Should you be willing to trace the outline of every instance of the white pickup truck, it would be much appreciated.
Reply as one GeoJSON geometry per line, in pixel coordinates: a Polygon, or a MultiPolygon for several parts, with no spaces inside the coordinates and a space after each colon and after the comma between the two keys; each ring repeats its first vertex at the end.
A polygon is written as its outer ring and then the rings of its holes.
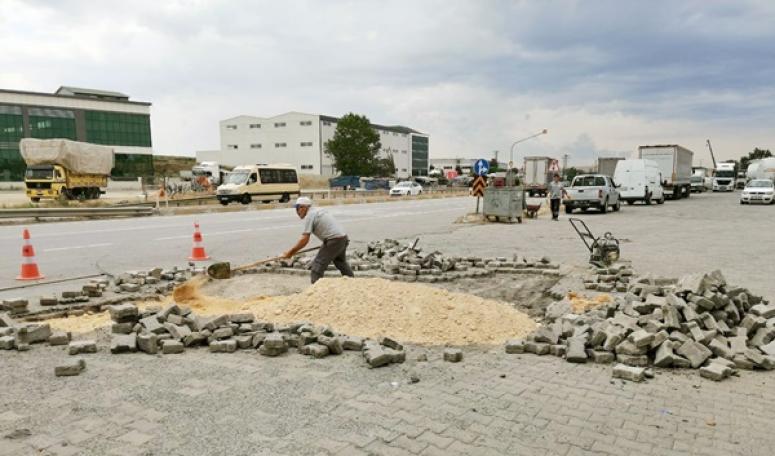
{"type": "Polygon", "coordinates": [[[594,208],[599,210],[603,213],[607,212],[609,207],[615,211],[619,211],[621,207],[620,195],[615,184],[610,177],[602,175],[593,175],[579,175],[574,178],[570,187],[566,189],[569,198],[564,201],[565,208],[565,212],[569,214],[575,209],[581,209],[585,211],[590,208],[594,208]]]}

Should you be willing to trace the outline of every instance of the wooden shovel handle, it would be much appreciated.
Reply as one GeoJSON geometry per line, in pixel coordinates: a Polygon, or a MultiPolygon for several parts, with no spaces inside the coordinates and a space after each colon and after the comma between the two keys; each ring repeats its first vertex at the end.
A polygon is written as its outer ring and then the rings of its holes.
{"type": "MultiPolygon", "coordinates": [[[[280,260],[285,258],[281,256],[276,256],[278,257],[274,257],[257,261],[252,263],[239,266],[231,271],[238,271],[251,268],[256,266],[274,261],[280,260]]],[[[323,246],[317,246],[301,250],[294,255],[295,256],[300,254],[318,250],[323,246]]]]}

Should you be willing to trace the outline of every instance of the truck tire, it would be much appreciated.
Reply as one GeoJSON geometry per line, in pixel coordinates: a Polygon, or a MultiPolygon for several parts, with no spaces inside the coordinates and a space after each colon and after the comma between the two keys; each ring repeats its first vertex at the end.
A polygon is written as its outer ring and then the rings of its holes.
{"type": "Polygon", "coordinates": [[[219,201],[221,205],[226,206],[230,203],[229,202],[228,200],[221,200],[219,201]]]}
{"type": "Polygon", "coordinates": [[[633,200],[626,200],[626,202],[628,205],[632,205],[636,202],[633,200]]]}
{"type": "Polygon", "coordinates": [[[246,193],[242,196],[241,200],[240,200],[242,204],[246,205],[250,204],[252,200],[250,195],[246,193]]]}
{"type": "Polygon", "coordinates": [[[38,197],[31,197],[31,202],[36,203],[40,202],[40,198],[38,197]]]}
{"type": "Polygon", "coordinates": [[[653,196],[649,193],[647,193],[645,197],[644,202],[647,205],[651,205],[651,196],[653,196]]]}
{"type": "Polygon", "coordinates": [[[664,193],[663,193],[660,199],[657,200],[657,204],[660,205],[664,204],[665,200],[664,193]]]}
{"type": "Polygon", "coordinates": [[[689,198],[691,195],[691,188],[690,186],[688,187],[684,187],[685,198],[689,198]]]}
{"type": "Polygon", "coordinates": [[[565,213],[568,214],[572,214],[573,210],[573,208],[571,206],[567,205],[565,205],[565,213]]]}
{"type": "Polygon", "coordinates": [[[621,200],[617,200],[616,204],[613,207],[613,211],[615,212],[619,212],[621,208],[621,200]]]}
{"type": "Polygon", "coordinates": [[[281,203],[286,203],[290,201],[290,196],[288,193],[284,193],[279,201],[281,203]]]}

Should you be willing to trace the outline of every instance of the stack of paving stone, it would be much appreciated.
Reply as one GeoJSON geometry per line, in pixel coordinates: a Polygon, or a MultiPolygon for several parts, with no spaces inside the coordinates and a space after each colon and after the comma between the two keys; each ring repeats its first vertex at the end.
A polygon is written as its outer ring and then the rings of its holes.
{"type": "MultiPolygon", "coordinates": [[[[475,256],[465,257],[447,256],[438,251],[425,253],[417,245],[417,240],[408,245],[403,245],[398,241],[391,239],[369,243],[365,250],[357,251],[348,256],[348,261],[354,271],[373,271],[392,280],[431,283],[467,278],[484,277],[497,273],[559,275],[559,265],[551,263],[547,257],[539,260],[518,259],[516,255],[510,259],[505,257],[485,258],[475,256]]],[[[314,256],[308,256],[270,263],[257,270],[263,272],[283,272],[290,270],[307,270],[314,256]]],[[[335,271],[335,265],[329,265],[328,270],[335,271]]]]}
{"type": "Polygon", "coordinates": [[[11,299],[0,301],[0,311],[4,311],[9,313],[12,316],[23,314],[27,312],[28,304],[28,300],[20,298],[11,299]]]}
{"type": "Polygon", "coordinates": [[[613,265],[606,268],[594,268],[591,274],[584,279],[584,285],[587,290],[593,290],[603,292],[627,292],[630,281],[634,273],[630,266],[626,265],[613,265]]]}
{"type": "Polygon", "coordinates": [[[658,279],[643,277],[630,283],[626,294],[605,307],[589,311],[582,315],[566,314],[539,328],[525,340],[509,341],[506,346],[507,353],[520,353],[551,354],[564,357],[568,362],[620,363],[615,374],[643,378],[646,366],[699,369],[701,376],[719,381],[735,373],[737,369],[775,369],[775,306],[745,289],[728,285],[722,274],[717,271],[707,274],[692,274],[679,279],[658,279]],[[636,369],[625,369],[626,365],[636,369]]]}
{"type": "MultiPolygon", "coordinates": [[[[239,350],[256,350],[263,356],[278,356],[287,352],[291,348],[297,348],[299,353],[316,358],[342,354],[345,350],[362,351],[367,363],[372,367],[378,367],[393,363],[403,363],[406,357],[403,345],[387,337],[376,341],[338,334],[326,326],[316,326],[307,322],[302,322],[286,325],[257,321],[252,313],[211,316],[197,316],[189,308],[174,304],[164,308],[150,307],[141,312],[134,304],[121,304],[108,307],[113,322],[110,351],[115,354],[136,352],[172,354],[182,353],[187,347],[207,346],[211,352],[230,353],[239,350]]],[[[80,341],[71,343],[71,355],[85,353],[80,349],[84,345],[97,349],[93,341],[80,341]]]]}
{"type": "Polygon", "coordinates": [[[0,350],[11,350],[26,351],[32,349],[32,344],[48,342],[51,345],[67,345],[70,341],[70,334],[62,332],[52,332],[49,324],[45,323],[20,323],[11,318],[9,314],[5,312],[0,312],[0,350]]]}

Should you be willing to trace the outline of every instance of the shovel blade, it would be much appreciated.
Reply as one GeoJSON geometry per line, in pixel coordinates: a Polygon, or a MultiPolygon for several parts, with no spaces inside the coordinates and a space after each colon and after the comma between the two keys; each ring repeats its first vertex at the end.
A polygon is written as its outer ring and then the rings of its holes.
{"type": "Polygon", "coordinates": [[[231,276],[231,270],[229,262],[220,262],[211,264],[207,269],[208,276],[214,279],[229,279],[231,276]]]}

